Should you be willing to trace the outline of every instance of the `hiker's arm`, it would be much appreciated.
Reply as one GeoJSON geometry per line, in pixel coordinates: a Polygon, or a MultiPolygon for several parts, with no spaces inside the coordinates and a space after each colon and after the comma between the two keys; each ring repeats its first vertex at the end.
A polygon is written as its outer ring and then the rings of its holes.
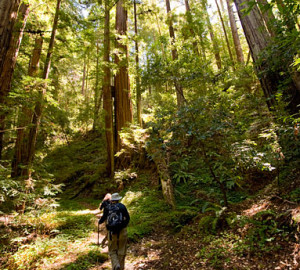
{"type": "Polygon", "coordinates": [[[125,218],[124,224],[126,228],[126,226],[127,226],[130,220],[130,217],[126,207],[124,206],[123,210],[123,214],[125,218]]]}
{"type": "Polygon", "coordinates": [[[108,211],[107,208],[104,208],[104,212],[102,216],[99,221],[99,224],[101,224],[106,220],[108,215],[108,211]]]}

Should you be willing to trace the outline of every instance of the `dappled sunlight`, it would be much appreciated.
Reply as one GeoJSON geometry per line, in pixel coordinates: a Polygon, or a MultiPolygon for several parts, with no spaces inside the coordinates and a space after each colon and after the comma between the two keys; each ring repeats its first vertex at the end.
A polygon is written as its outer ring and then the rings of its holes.
{"type": "Polygon", "coordinates": [[[135,192],[131,191],[127,191],[123,199],[122,198],[122,202],[126,205],[130,205],[138,200],[142,198],[143,194],[141,191],[137,191],[135,192]]]}
{"type": "Polygon", "coordinates": [[[72,211],[71,210],[70,215],[77,216],[90,214],[92,215],[100,213],[99,209],[92,210],[90,209],[83,209],[85,210],[72,211]]]}
{"type": "Polygon", "coordinates": [[[253,204],[251,208],[248,209],[243,211],[243,214],[250,217],[255,215],[256,214],[260,212],[268,209],[270,204],[268,201],[264,200],[256,204],[253,204]]]}

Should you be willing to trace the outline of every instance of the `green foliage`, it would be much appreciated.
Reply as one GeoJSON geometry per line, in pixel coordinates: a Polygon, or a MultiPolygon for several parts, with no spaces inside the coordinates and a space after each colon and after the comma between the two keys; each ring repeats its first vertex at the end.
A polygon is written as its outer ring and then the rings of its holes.
{"type": "Polygon", "coordinates": [[[289,196],[291,200],[296,202],[300,202],[300,188],[296,188],[296,189],[292,191],[289,195],[289,196]]]}
{"type": "Polygon", "coordinates": [[[67,240],[63,238],[58,237],[53,239],[48,239],[38,238],[33,244],[25,245],[21,246],[19,250],[13,255],[9,263],[10,267],[9,269],[29,269],[38,268],[42,260],[46,263],[51,263],[58,256],[62,255],[67,250],[68,244],[67,240]]]}
{"type": "MultiPolygon", "coordinates": [[[[55,262],[64,256],[66,252],[78,252],[78,246],[84,245],[90,235],[95,229],[95,215],[85,208],[80,201],[61,201],[60,207],[56,210],[51,209],[45,205],[38,211],[30,211],[16,220],[16,225],[22,225],[24,232],[24,236],[10,239],[11,244],[20,246],[18,249],[10,258],[7,262],[8,269],[28,269],[39,268],[55,262]],[[22,244],[27,235],[32,233],[33,231],[38,237],[27,244],[22,244]]],[[[107,255],[101,254],[99,250],[95,248],[86,246],[86,250],[80,250],[81,254],[76,261],[68,265],[63,269],[87,269],[83,267],[94,266],[97,262],[102,262],[107,259],[107,255]]]]}
{"type": "Polygon", "coordinates": [[[225,235],[221,235],[217,238],[212,236],[206,236],[203,240],[207,245],[199,250],[195,255],[196,258],[202,260],[209,265],[215,269],[223,269],[224,264],[230,262],[230,250],[229,248],[232,244],[231,236],[229,235],[223,234],[225,235]]]}

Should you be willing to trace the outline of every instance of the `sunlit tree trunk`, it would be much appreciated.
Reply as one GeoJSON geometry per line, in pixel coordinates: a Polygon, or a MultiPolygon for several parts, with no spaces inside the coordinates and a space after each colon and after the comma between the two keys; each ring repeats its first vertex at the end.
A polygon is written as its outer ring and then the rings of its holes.
{"type": "MultiPolygon", "coordinates": [[[[169,34],[171,39],[172,51],[172,58],[173,60],[177,60],[178,58],[178,53],[176,48],[175,47],[175,34],[173,26],[172,17],[171,11],[170,2],[169,0],[166,0],[166,6],[168,17],[169,30],[169,34]]],[[[177,106],[179,107],[183,105],[185,101],[185,99],[182,86],[178,80],[176,77],[174,83],[175,85],[177,101],[177,106]]]]}
{"type": "Polygon", "coordinates": [[[217,1],[218,0],[215,0],[215,1],[217,8],[220,20],[221,20],[221,22],[224,34],[226,43],[227,45],[228,52],[232,63],[234,67],[234,61],[230,45],[228,37],[227,32],[224,21],[222,15],[219,5],[217,1]]]}
{"type": "Polygon", "coordinates": [[[107,171],[111,178],[114,174],[114,147],[113,124],[113,118],[112,103],[111,82],[110,61],[110,17],[109,0],[105,0],[105,14],[104,37],[104,48],[103,63],[104,61],[103,70],[104,74],[103,81],[103,107],[105,115],[105,133],[106,137],[107,157],[107,171]]]}
{"type": "MultiPolygon", "coordinates": [[[[31,169],[34,157],[36,145],[36,140],[40,123],[42,117],[42,113],[46,91],[47,85],[46,83],[42,86],[42,90],[40,92],[39,99],[36,103],[29,133],[28,140],[28,162],[26,168],[24,168],[26,176],[27,174],[30,179],[31,173],[31,169]]],[[[42,77],[43,79],[47,80],[49,75],[51,63],[51,59],[54,47],[54,43],[58,24],[59,10],[60,10],[61,0],[57,0],[56,10],[52,30],[51,36],[50,40],[47,54],[42,77]]]]}
{"type": "Polygon", "coordinates": [[[29,11],[29,4],[21,4],[18,15],[17,17],[17,10],[19,6],[19,1],[1,1],[0,4],[0,107],[0,160],[2,155],[3,141],[4,131],[5,127],[6,107],[6,99],[10,91],[11,86],[11,82],[20,46],[23,35],[23,31],[25,27],[29,11]]]}
{"type": "Polygon", "coordinates": [[[236,22],[233,11],[232,7],[231,0],[226,0],[227,2],[227,6],[229,18],[231,30],[233,38],[235,48],[237,59],[239,63],[244,63],[244,57],[241,45],[236,22]]]}
{"type": "Polygon", "coordinates": [[[136,97],[137,115],[137,121],[140,126],[142,126],[142,120],[141,113],[142,109],[141,98],[141,87],[140,83],[139,64],[139,50],[137,36],[138,38],[137,21],[136,2],[136,0],[134,0],[134,15],[135,33],[135,47],[136,59],[135,57],[136,63],[136,97]]]}
{"type": "MultiPolygon", "coordinates": [[[[24,104],[19,115],[17,134],[17,137],[15,147],[15,151],[14,158],[12,162],[12,177],[16,178],[21,176],[28,177],[27,173],[28,171],[26,168],[28,167],[29,153],[29,143],[28,145],[30,127],[29,126],[31,123],[33,115],[33,110],[26,106],[24,104]]],[[[43,39],[40,35],[35,40],[35,45],[32,54],[30,62],[28,71],[28,75],[32,77],[37,77],[38,73],[40,57],[42,49],[43,39]]],[[[30,87],[24,91],[31,91],[30,87]]]]}
{"type": "Polygon", "coordinates": [[[207,26],[209,31],[210,36],[212,43],[215,57],[216,61],[216,62],[218,69],[221,69],[222,67],[222,63],[220,55],[220,49],[218,44],[215,38],[214,32],[210,21],[208,12],[207,11],[207,6],[206,8],[207,3],[206,0],[203,0],[202,3],[203,9],[205,13],[207,26]]]}
{"type": "MultiPolygon", "coordinates": [[[[116,42],[116,48],[118,49],[118,53],[115,56],[115,62],[117,66],[117,72],[115,78],[115,104],[116,134],[116,141],[115,150],[120,152],[121,146],[121,140],[119,134],[122,128],[129,126],[130,123],[132,123],[132,107],[131,98],[129,77],[128,72],[128,50],[127,46],[119,42],[119,36],[116,42]]],[[[116,11],[116,30],[118,35],[127,35],[127,12],[124,6],[124,1],[120,0],[117,4],[116,11]]]]}
{"type": "Polygon", "coordinates": [[[96,130],[99,126],[99,115],[103,93],[104,92],[100,91],[99,84],[99,74],[100,70],[99,59],[99,40],[97,40],[96,45],[96,75],[94,93],[94,113],[93,126],[93,130],[96,130]]]}

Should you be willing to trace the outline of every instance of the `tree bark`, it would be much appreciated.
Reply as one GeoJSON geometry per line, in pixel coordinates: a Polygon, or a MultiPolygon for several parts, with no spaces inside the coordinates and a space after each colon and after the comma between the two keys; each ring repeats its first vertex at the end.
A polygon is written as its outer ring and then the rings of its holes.
{"type": "Polygon", "coordinates": [[[103,70],[104,74],[103,81],[103,107],[105,114],[105,133],[106,137],[107,157],[107,171],[111,178],[114,174],[114,147],[113,124],[112,100],[111,85],[111,78],[110,65],[109,67],[110,61],[110,19],[109,0],[105,0],[105,14],[104,37],[104,48],[103,63],[104,61],[103,70]]]}
{"type": "Polygon", "coordinates": [[[215,1],[217,8],[220,20],[221,20],[221,22],[224,34],[226,43],[227,45],[229,55],[232,62],[234,68],[235,62],[236,61],[234,61],[230,45],[226,29],[224,21],[222,15],[219,5],[217,1],[218,0],[215,0],[215,1]]]}
{"type": "Polygon", "coordinates": [[[156,162],[157,169],[161,183],[163,196],[166,202],[167,202],[174,210],[175,206],[174,189],[168,169],[168,167],[165,159],[162,159],[158,160],[154,160],[155,164],[156,162]]]}
{"type": "Polygon", "coordinates": [[[258,4],[260,9],[266,26],[271,36],[274,37],[275,35],[274,26],[275,20],[276,20],[271,8],[268,8],[266,11],[266,6],[268,5],[268,1],[266,0],[257,0],[258,4]]]}
{"type": "Polygon", "coordinates": [[[6,55],[9,49],[12,36],[13,30],[14,25],[17,18],[17,12],[19,8],[20,2],[20,0],[2,1],[4,0],[0,1],[0,74],[2,74],[2,71],[6,57],[6,55]]]}
{"type": "Polygon", "coordinates": [[[263,60],[259,64],[260,57],[260,53],[269,45],[270,39],[270,33],[266,30],[262,16],[257,6],[255,4],[248,14],[244,14],[242,10],[248,6],[246,1],[240,0],[234,0],[245,35],[251,54],[253,60],[255,64],[256,72],[260,81],[266,100],[269,109],[272,110],[272,108],[276,103],[274,93],[276,90],[278,85],[277,84],[278,79],[276,74],[272,74],[269,72],[265,72],[269,67],[267,60],[263,60]]]}
{"type": "Polygon", "coordinates": [[[99,87],[99,73],[100,69],[99,60],[99,40],[97,40],[96,45],[96,76],[94,92],[94,111],[93,128],[94,132],[99,126],[99,114],[101,105],[102,97],[102,93],[99,87]]]}
{"type": "Polygon", "coordinates": [[[20,46],[23,35],[23,31],[25,27],[29,11],[29,4],[21,4],[18,15],[17,17],[17,9],[19,6],[19,1],[4,1],[0,3],[0,107],[0,160],[2,156],[3,141],[5,125],[5,120],[7,112],[5,107],[6,105],[6,100],[11,88],[11,82],[20,46]]]}
{"type": "MultiPolygon", "coordinates": [[[[15,152],[14,157],[12,163],[12,171],[11,175],[13,178],[24,177],[28,177],[27,170],[29,158],[29,143],[28,145],[30,127],[29,126],[32,120],[33,115],[33,111],[29,108],[23,105],[21,111],[19,115],[18,125],[17,136],[15,147],[15,152]]],[[[28,71],[28,75],[32,77],[37,77],[38,73],[40,57],[42,49],[43,39],[40,35],[35,40],[35,44],[30,62],[28,71]]],[[[30,87],[29,89],[24,89],[29,92],[31,91],[30,87]]]]}
{"type": "MultiPolygon", "coordinates": [[[[173,26],[172,17],[171,11],[170,2],[169,0],[166,0],[166,6],[168,18],[169,29],[169,33],[171,40],[172,50],[171,50],[173,62],[174,61],[178,59],[178,53],[176,48],[175,47],[175,34],[173,26]]],[[[185,99],[182,86],[176,77],[174,80],[174,83],[176,92],[177,102],[177,106],[180,107],[184,104],[185,100],[185,99]]]]}
{"type": "MultiPolygon", "coordinates": [[[[117,73],[115,77],[115,108],[116,130],[116,136],[115,151],[120,151],[121,147],[121,141],[119,133],[123,128],[129,126],[130,123],[132,123],[132,107],[131,98],[129,77],[128,72],[128,50],[127,45],[123,45],[119,40],[119,36],[116,41],[116,48],[118,49],[118,53],[115,56],[115,62],[118,68],[117,73]]],[[[125,1],[121,0],[117,3],[116,12],[116,30],[118,35],[127,35],[127,10],[123,7],[125,1]]]]}
{"type": "Polygon", "coordinates": [[[229,18],[231,29],[232,34],[235,48],[237,59],[239,63],[244,63],[244,57],[243,52],[241,46],[240,39],[238,33],[237,25],[235,19],[232,7],[231,0],[225,0],[227,1],[227,5],[229,18]]]}
{"type": "Polygon", "coordinates": [[[136,55],[135,59],[136,61],[136,96],[137,114],[137,121],[140,126],[142,126],[142,120],[141,113],[142,109],[141,98],[141,89],[140,82],[139,63],[139,49],[138,42],[137,37],[138,39],[137,21],[136,2],[136,0],[134,0],[134,16],[135,34],[135,51],[136,55]]]}
{"type": "MultiPolygon", "coordinates": [[[[243,9],[248,7],[248,3],[243,0],[234,0],[237,8],[238,12],[246,38],[250,49],[251,55],[255,64],[256,72],[260,81],[266,100],[268,106],[271,111],[276,104],[275,96],[279,87],[280,87],[282,78],[280,77],[280,73],[283,69],[289,67],[282,67],[282,70],[273,70],[271,64],[265,59],[261,57],[261,54],[267,47],[270,43],[271,37],[265,26],[261,13],[257,5],[253,6],[249,13],[243,14],[243,9]]],[[[284,98],[288,103],[287,108],[292,115],[299,112],[298,106],[300,103],[300,94],[294,82],[289,84],[285,87],[284,94],[284,98]]]]}
{"type": "Polygon", "coordinates": [[[85,96],[85,86],[86,72],[86,60],[84,57],[83,75],[82,80],[81,94],[84,96],[85,96]]]}

